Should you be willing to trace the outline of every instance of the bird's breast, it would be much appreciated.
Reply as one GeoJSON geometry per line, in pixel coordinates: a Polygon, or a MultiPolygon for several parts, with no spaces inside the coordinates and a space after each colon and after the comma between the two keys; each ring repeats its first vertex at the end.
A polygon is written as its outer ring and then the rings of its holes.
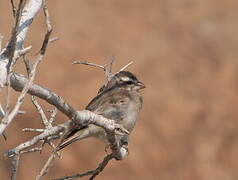
{"type": "Polygon", "coordinates": [[[136,103],[129,103],[129,104],[126,109],[125,112],[126,112],[124,117],[123,119],[123,123],[122,123],[126,129],[130,131],[130,133],[133,129],[136,123],[138,116],[140,108],[136,105],[134,104],[136,103]]]}

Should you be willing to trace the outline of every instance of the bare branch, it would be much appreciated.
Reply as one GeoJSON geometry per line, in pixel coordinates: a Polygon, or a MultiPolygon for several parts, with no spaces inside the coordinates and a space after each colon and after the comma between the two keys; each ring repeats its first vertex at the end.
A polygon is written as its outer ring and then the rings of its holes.
{"type": "MultiPolygon", "coordinates": [[[[67,104],[63,98],[59,96],[55,93],[51,91],[50,90],[38,85],[34,85],[34,84],[29,88],[28,93],[29,94],[38,97],[45,100],[46,101],[50,104],[54,106],[63,113],[71,119],[74,115],[75,111],[69,104],[67,104]]],[[[14,90],[18,91],[22,91],[22,90],[29,80],[22,75],[21,75],[14,73],[11,77],[11,86],[14,90]]]]}
{"type": "Polygon", "coordinates": [[[15,58],[14,56],[13,63],[15,63],[18,58],[28,53],[29,51],[30,53],[30,51],[32,47],[33,46],[29,46],[21,50],[19,50],[16,56],[15,58]]]}
{"type": "Polygon", "coordinates": [[[84,61],[75,61],[71,64],[77,64],[88,65],[90,66],[99,68],[103,70],[103,72],[104,70],[107,78],[107,81],[110,81],[113,76],[112,71],[112,66],[115,60],[114,56],[112,56],[107,64],[104,65],[104,66],[93,63],[88,62],[84,61]]]}
{"type": "Polygon", "coordinates": [[[14,19],[16,15],[16,8],[14,4],[14,0],[11,0],[12,9],[13,15],[14,19]]]}
{"type": "Polygon", "coordinates": [[[55,109],[53,110],[51,116],[49,120],[49,123],[52,124],[55,118],[58,111],[57,108],[53,108],[55,109]]]}
{"type": "Polygon", "coordinates": [[[78,178],[86,176],[90,176],[90,175],[92,176],[88,179],[92,180],[101,172],[102,172],[108,163],[108,162],[114,158],[114,155],[112,154],[108,154],[110,155],[107,155],[95,170],[92,170],[87,172],[74,175],[70,176],[68,176],[61,178],[53,179],[56,180],[67,180],[71,179],[78,178]]]}
{"type": "MultiPolygon", "coordinates": [[[[12,35],[5,52],[4,53],[5,56],[8,57],[8,62],[6,67],[7,73],[7,77],[6,81],[7,87],[6,104],[6,115],[7,117],[9,113],[10,97],[10,77],[12,73],[13,65],[12,61],[15,54],[16,44],[17,40],[18,26],[19,28],[20,19],[25,2],[25,0],[20,0],[17,11],[16,16],[16,20],[15,25],[12,31],[12,35]]],[[[13,3],[12,1],[13,8],[14,7],[15,7],[13,3]]],[[[1,135],[1,131],[0,129],[0,133],[1,135]]]]}
{"type": "Polygon", "coordinates": [[[11,166],[12,166],[11,171],[11,180],[16,180],[17,171],[19,166],[20,154],[15,155],[17,156],[12,157],[11,166]]]}
{"type": "Polygon", "coordinates": [[[0,102],[0,118],[3,118],[5,116],[5,112],[2,107],[0,102]]]}
{"type": "Polygon", "coordinates": [[[96,64],[84,61],[75,61],[71,64],[77,64],[88,65],[93,67],[97,67],[104,70],[105,72],[105,67],[101,65],[96,64]]]}
{"type": "Polygon", "coordinates": [[[23,14],[20,16],[19,14],[20,20],[17,24],[19,23],[19,25],[14,27],[18,27],[17,30],[18,31],[12,31],[16,33],[14,34],[13,32],[6,48],[4,49],[3,50],[0,55],[0,85],[1,87],[5,85],[6,85],[7,82],[9,82],[7,76],[11,70],[7,70],[7,64],[8,66],[13,63],[9,63],[10,59],[12,59],[13,58],[9,58],[10,53],[9,50],[11,50],[13,55],[16,54],[15,51],[16,50],[12,51],[13,50],[12,45],[17,51],[21,49],[22,49],[28,30],[33,20],[37,13],[40,9],[42,4],[42,0],[29,0],[27,4],[24,8],[21,14],[23,14]]]}
{"type": "Polygon", "coordinates": [[[60,39],[58,38],[60,37],[54,37],[50,39],[49,42],[52,43],[60,39]]]}
{"type": "Polygon", "coordinates": [[[19,153],[21,154],[28,153],[37,152],[41,152],[42,151],[42,147],[35,147],[33,148],[28,150],[24,150],[19,153]]]}
{"type": "Polygon", "coordinates": [[[2,49],[2,45],[3,37],[0,33],[0,55],[1,53],[2,49]]]}
{"type": "Polygon", "coordinates": [[[69,126],[70,122],[65,122],[67,123],[61,124],[59,125],[51,128],[51,130],[46,130],[42,133],[34,137],[30,140],[23,143],[22,143],[16,147],[8,151],[4,154],[7,157],[12,157],[19,153],[23,150],[45,139],[54,135],[58,135],[59,134],[65,130],[66,126],[69,126]]]}
{"type": "MultiPolygon", "coordinates": [[[[14,55],[16,47],[17,39],[17,35],[19,27],[20,21],[20,20],[24,6],[25,2],[25,0],[20,0],[16,14],[16,20],[15,25],[12,31],[12,35],[11,40],[8,45],[6,49],[5,55],[9,58],[9,61],[7,67],[7,68],[8,75],[10,71],[11,73],[11,69],[10,66],[12,66],[12,62],[14,55]]],[[[15,7],[13,1],[10,1],[13,3],[11,3],[14,9],[15,7]]]]}
{"type": "Polygon", "coordinates": [[[24,132],[44,132],[44,129],[40,129],[30,128],[25,128],[21,130],[24,132]]]}
{"type": "Polygon", "coordinates": [[[133,61],[130,62],[119,70],[120,71],[118,72],[123,71],[131,65],[133,64],[133,61]]]}
{"type": "Polygon", "coordinates": [[[77,111],[73,121],[68,121],[62,124],[55,126],[48,130],[47,128],[42,134],[36,136],[32,139],[26,142],[21,144],[15,148],[11,150],[4,154],[9,157],[13,156],[18,153],[27,148],[37,143],[42,140],[46,139],[53,136],[54,135],[59,135],[59,133],[64,132],[64,133],[73,128],[77,128],[86,126],[89,124],[94,124],[105,129],[107,132],[111,132],[112,134],[117,133],[121,134],[122,133],[127,134],[129,133],[122,125],[116,124],[114,120],[107,119],[100,115],[95,114],[92,112],[86,110],[82,111],[77,111]]]}
{"type": "Polygon", "coordinates": [[[28,77],[29,79],[29,75],[30,73],[32,68],[30,63],[29,60],[25,54],[23,57],[23,61],[25,65],[28,77]]]}
{"type": "Polygon", "coordinates": [[[50,124],[42,108],[37,101],[33,95],[31,98],[32,102],[36,108],[41,117],[41,118],[46,129],[50,129],[52,127],[51,122],[50,124]]]}
{"type": "Polygon", "coordinates": [[[109,61],[109,63],[108,63],[104,66],[105,68],[105,72],[107,79],[108,83],[112,78],[113,76],[112,71],[112,67],[115,60],[115,57],[113,56],[112,55],[109,61]]]}
{"type": "Polygon", "coordinates": [[[37,57],[35,63],[33,64],[31,72],[29,76],[29,81],[27,82],[20,95],[18,98],[17,102],[13,109],[9,115],[7,114],[2,121],[0,125],[0,134],[2,134],[6,127],[10,124],[13,119],[17,114],[19,109],[23,102],[25,96],[28,91],[33,83],[34,77],[35,79],[36,69],[38,65],[41,61],[45,53],[49,40],[50,35],[52,31],[53,30],[46,32],[45,38],[43,42],[43,44],[41,48],[40,53],[37,57]]]}
{"type": "Polygon", "coordinates": [[[38,180],[42,179],[42,178],[49,170],[49,169],[53,164],[53,162],[55,158],[56,154],[54,153],[53,152],[49,158],[40,172],[38,176],[37,174],[36,180],[38,180]]]}
{"type": "Polygon", "coordinates": [[[43,9],[46,20],[45,19],[46,23],[48,32],[52,30],[52,28],[50,18],[49,12],[46,4],[46,0],[43,0],[43,9]]]}

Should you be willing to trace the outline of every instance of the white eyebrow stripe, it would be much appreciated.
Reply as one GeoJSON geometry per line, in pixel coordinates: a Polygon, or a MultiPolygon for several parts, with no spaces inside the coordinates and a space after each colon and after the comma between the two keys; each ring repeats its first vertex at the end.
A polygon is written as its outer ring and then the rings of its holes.
{"type": "Polygon", "coordinates": [[[130,78],[126,77],[121,77],[121,80],[124,81],[130,81],[130,78]]]}

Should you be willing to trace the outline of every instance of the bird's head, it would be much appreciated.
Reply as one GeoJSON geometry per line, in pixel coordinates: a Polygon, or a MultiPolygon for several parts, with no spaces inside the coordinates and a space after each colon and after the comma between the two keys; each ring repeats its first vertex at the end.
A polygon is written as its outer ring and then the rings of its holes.
{"type": "Polygon", "coordinates": [[[117,73],[116,73],[109,82],[105,85],[101,87],[98,93],[99,95],[102,92],[115,86],[124,87],[124,88],[126,87],[127,89],[139,91],[140,89],[144,89],[145,87],[145,85],[137,79],[135,75],[128,71],[121,71],[117,73]]]}
{"type": "Polygon", "coordinates": [[[120,86],[130,88],[128,89],[139,91],[137,90],[144,89],[145,87],[145,85],[137,79],[135,75],[128,71],[121,71],[116,74],[115,75],[112,80],[113,81],[114,81],[113,84],[116,84],[120,86]]]}

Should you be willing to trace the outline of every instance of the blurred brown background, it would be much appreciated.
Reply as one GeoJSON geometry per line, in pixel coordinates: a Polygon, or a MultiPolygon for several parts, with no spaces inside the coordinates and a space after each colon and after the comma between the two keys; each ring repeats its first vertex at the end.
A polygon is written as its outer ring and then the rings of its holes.
{"type": "MultiPolygon", "coordinates": [[[[104,81],[104,74],[100,70],[85,66],[70,65],[73,60],[85,60],[101,64],[105,64],[111,55],[115,55],[117,61],[114,67],[115,71],[133,59],[134,64],[128,69],[136,74],[147,87],[144,92],[144,107],[139,121],[136,128],[131,136],[129,157],[121,162],[113,161],[97,179],[101,180],[112,179],[118,180],[122,179],[199,180],[238,180],[238,123],[237,119],[238,115],[238,32],[238,0],[152,0],[148,1],[140,0],[123,1],[119,0],[72,0],[70,1],[49,1],[49,8],[54,29],[53,35],[60,37],[59,41],[50,45],[37,75],[36,82],[54,91],[63,97],[76,108],[83,109],[104,81]]],[[[95,168],[105,155],[103,143],[93,139],[89,139],[74,144],[62,151],[63,159],[57,161],[44,179],[60,177],[73,174],[95,168]]],[[[29,127],[42,127],[39,117],[32,106],[28,96],[22,109],[28,112],[24,115],[19,115],[7,130],[8,138],[7,143],[0,137],[0,169],[1,179],[9,179],[9,162],[2,157],[2,153],[33,136],[35,133],[22,133],[20,128],[29,127]]],[[[42,154],[36,153],[23,155],[17,179],[33,179],[42,167],[48,157],[50,149],[46,147],[42,154]]],[[[40,12],[34,22],[27,38],[26,45],[33,45],[33,51],[29,57],[33,57],[40,47],[45,31],[43,13],[40,12]]],[[[0,31],[4,36],[4,43],[9,39],[12,23],[11,9],[9,1],[0,1],[0,31]]],[[[59,113],[56,123],[66,121],[66,117],[59,113]]],[[[23,73],[24,69],[20,61],[17,71],[23,73]]],[[[0,102],[4,102],[3,93],[0,102]]]]}

